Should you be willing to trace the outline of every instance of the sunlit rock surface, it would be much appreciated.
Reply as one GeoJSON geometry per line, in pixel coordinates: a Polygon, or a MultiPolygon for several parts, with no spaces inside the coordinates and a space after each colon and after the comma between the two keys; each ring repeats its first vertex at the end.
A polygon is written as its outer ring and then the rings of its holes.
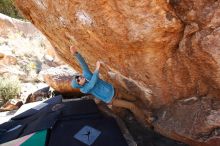
{"type": "Polygon", "coordinates": [[[71,82],[73,78],[73,76],[77,73],[73,70],[70,70],[69,66],[63,65],[62,66],[50,68],[41,72],[40,73],[44,79],[45,82],[51,87],[55,90],[61,93],[75,93],[80,92],[79,89],[75,89],[71,87],[71,82]]]}
{"type": "MultiPolygon", "coordinates": [[[[203,97],[218,98],[220,94],[220,27],[220,21],[219,17],[220,13],[220,8],[219,0],[159,0],[146,1],[124,0],[119,1],[107,0],[74,0],[70,1],[66,0],[59,1],[45,0],[14,0],[17,6],[26,18],[30,20],[33,24],[45,34],[55,48],[57,53],[67,63],[79,71],[79,68],[68,49],[70,45],[75,45],[80,53],[84,56],[91,69],[94,69],[96,60],[102,60],[105,64],[102,68],[101,73],[103,78],[115,84],[117,87],[125,89],[139,99],[138,106],[145,110],[145,108],[158,109],[168,108],[174,106],[176,102],[196,96],[198,98],[203,97]]],[[[158,121],[155,125],[156,129],[161,133],[168,136],[189,143],[188,139],[191,139],[190,144],[203,143],[207,145],[204,139],[200,140],[194,137],[205,132],[210,132],[212,127],[187,134],[182,133],[180,129],[164,124],[159,125],[163,117],[159,114],[158,121]],[[160,126],[164,126],[166,130],[160,130],[160,126]],[[181,135],[179,139],[175,135],[181,135]],[[169,130],[172,131],[167,135],[169,130]]],[[[208,135],[213,139],[219,141],[219,136],[208,135]]],[[[187,123],[189,127],[197,124],[195,121],[187,123]]],[[[183,126],[184,122],[180,120],[178,126],[183,126]]],[[[174,118],[175,114],[171,114],[170,118],[174,118]]],[[[204,115],[208,119],[211,115],[204,115]]],[[[209,106],[211,103],[207,102],[209,106]]],[[[184,108],[179,109],[184,110],[184,108]]]]}
{"type": "MultiPolygon", "coordinates": [[[[2,78],[11,79],[12,83],[14,79],[19,79],[21,83],[19,86],[21,86],[21,92],[17,98],[24,103],[28,102],[32,102],[42,100],[47,97],[50,97],[45,95],[47,91],[41,92],[35,92],[45,87],[43,76],[39,74],[50,68],[59,66],[65,63],[57,57],[56,53],[50,43],[45,36],[30,23],[25,20],[21,20],[15,19],[0,13],[0,77],[2,78]]],[[[1,111],[12,109],[11,110],[18,108],[19,107],[11,105],[10,104],[6,104],[1,111]]],[[[0,107],[5,104],[1,99],[5,97],[0,97],[0,107]]],[[[1,79],[0,83],[4,85],[1,79]]],[[[1,84],[1,89],[4,88],[1,84]]]]}
{"type": "MultiPolygon", "coordinates": [[[[182,36],[182,24],[166,1],[152,1],[146,2],[142,1],[138,2],[132,1],[94,1],[45,1],[22,1],[16,0],[17,6],[31,22],[44,33],[55,47],[58,54],[68,63],[74,67],[76,64],[68,49],[70,45],[74,45],[78,48],[80,53],[84,56],[92,69],[93,69],[97,60],[102,60],[110,70],[118,74],[124,83],[124,87],[133,92],[139,97],[147,100],[157,106],[167,103],[173,100],[172,95],[174,91],[167,86],[169,82],[166,78],[166,62],[173,54],[182,36]],[[151,93],[158,98],[148,96],[151,93]],[[136,87],[130,87],[131,84],[136,87]]],[[[109,77],[105,74],[105,78],[109,77]]]]}
{"type": "Polygon", "coordinates": [[[34,26],[34,25],[29,22],[24,21],[12,18],[7,16],[0,13],[0,75],[6,78],[13,76],[17,76],[21,80],[27,82],[34,82],[38,76],[38,72],[46,68],[57,66],[63,64],[63,63],[57,56],[53,48],[49,42],[43,34],[38,30],[34,26]]]}

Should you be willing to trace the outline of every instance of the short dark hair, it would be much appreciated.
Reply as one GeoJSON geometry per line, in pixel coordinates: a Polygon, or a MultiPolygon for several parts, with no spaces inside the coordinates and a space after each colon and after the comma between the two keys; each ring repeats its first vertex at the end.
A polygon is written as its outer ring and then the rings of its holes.
{"type": "Polygon", "coordinates": [[[78,79],[82,76],[81,75],[77,75],[76,74],[75,79],[77,82],[78,84],[80,80],[78,79]]]}
{"type": "Polygon", "coordinates": [[[76,79],[80,78],[82,76],[80,75],[76,75],[75,78],[76,79]]]}

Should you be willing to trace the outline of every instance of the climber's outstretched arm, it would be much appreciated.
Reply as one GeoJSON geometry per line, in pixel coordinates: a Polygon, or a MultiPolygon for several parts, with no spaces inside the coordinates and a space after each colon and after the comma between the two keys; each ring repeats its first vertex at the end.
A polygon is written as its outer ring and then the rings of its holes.
{"type": "Polygon", "coordinates": [[[81,55],[81,54],[77,52],[76,48],[73,46],[71,46],[70,49],[71,53],[74,54],[74,55],[78,62],[83,71],[83,74],[88,74],[92,75],[91,71],[90,71],[88,66],[84,59],[81,55]]]}

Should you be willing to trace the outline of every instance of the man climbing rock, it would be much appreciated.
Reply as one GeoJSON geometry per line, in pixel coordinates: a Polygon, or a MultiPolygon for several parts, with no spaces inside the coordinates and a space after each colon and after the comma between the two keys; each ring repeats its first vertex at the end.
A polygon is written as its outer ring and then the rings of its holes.
{"type": "Polygon", "coordinates": [[[144,124],[150,124],[153,120],[153,119],[150,115],[143,112],[133,103],[132,102],[135,98],[132,96],[123,95],[123,97],[120,97],[120,94],[116,91],[118,90],[113,87],[113,85],[99,78],[99,70],[101,65],[101,61],[97,61],[95,70],[93,73],[90,71],[88,66],[82,56],[79,54],[74,46],[71,46],[70,49],[71,53],[74,55],[81,67],[83,72],[82,75],[76,75],[72,81],[71,86],[74,88],[79,88],[81,92],[85,93],[86,94],[91,94],[102,101],[113,106],[118,107],[125,108],[131,111],[137,119],[139,121],[144,124]]]}

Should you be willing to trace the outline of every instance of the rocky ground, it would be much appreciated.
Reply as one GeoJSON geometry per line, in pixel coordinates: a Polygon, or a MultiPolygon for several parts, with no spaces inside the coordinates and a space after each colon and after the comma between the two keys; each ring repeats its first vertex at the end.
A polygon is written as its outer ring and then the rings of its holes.
{"type": "MultiPolygon", "coordinates": [[[[58,58],[53,48],[49,42],[31,23],[11,18],[0,13],[0,69],[0,74],[2,79],[11,79],[13,83],[13,78],[19,81],[20,94],[15,96],[13,101],[11,102],[17,106],[10,105],[9,103],[5,105],[1,111],[16,109],[18,105],[16,105],[20,100],[23,104],[26,103],[42,100],[46,98],[50,97],[50,94],[46,95],[49,90],[55,90],[48,87],[51,87],[50,83],[54,83],[52,76],[58,75],[56,82],[60,82],[62,78],[58,76],[64,76],[68,77],[67,79],[71,80],[71,76],[76,72],[73,70],[62,61],[58,58]],[[47,91],[44,90],[46,87],[47,91]]],[[[1,100],[0,100],[1,104],[6,104],[1,100]]],[[[0,81],[3,82],[3,80],[0,81]]],[[[64,81],[67,82],[67,80],[64,81]]]]}

